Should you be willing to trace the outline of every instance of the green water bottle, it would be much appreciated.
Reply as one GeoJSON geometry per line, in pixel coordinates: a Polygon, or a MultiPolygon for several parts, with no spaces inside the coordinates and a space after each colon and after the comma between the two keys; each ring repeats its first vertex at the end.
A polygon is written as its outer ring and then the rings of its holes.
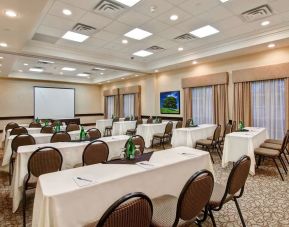
{"type": "Polygon", "coordinates": [[[46,118],[44,125],[47,126],[48,126],[48,120],[46,118]]]}
{"type": "Polygon", "coordinates": [[[83,140],[84,138],[84,130],[83,126],[81,126],[80,135],[80,140],[83,140]]]}
{"type": "Polygon", "coordinates": [[[244,126],[243,121],[240,121],[239,124],[239,129],[241,132],[244,128],[244,126]]]}
{"type": "Polygon", "coordinates": [[[128,142],[127,149],[126,154],[127,152],[127,158],[131,160],[133,160],[135,157],[135,146],[133,142],[131,137],[130,137],[128,142]]]}

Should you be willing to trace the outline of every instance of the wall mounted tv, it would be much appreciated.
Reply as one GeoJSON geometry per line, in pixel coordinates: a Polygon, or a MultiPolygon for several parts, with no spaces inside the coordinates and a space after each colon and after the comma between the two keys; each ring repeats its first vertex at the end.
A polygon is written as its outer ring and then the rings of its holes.
{"type": "Polygon", "coordinates": [[[160,110],[161,114],[180,114],[180,91],[170,91],[168,92],[161,92],[160,95],[160,110]]]}

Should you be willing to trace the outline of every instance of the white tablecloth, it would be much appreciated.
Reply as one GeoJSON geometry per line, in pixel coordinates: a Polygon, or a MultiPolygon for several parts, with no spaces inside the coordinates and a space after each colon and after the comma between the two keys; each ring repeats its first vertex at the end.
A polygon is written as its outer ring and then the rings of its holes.
{"type": "MultiPolygon", "coordinates": [[[[8,137],[7,142],[5,145],[3,157],[2,166],[5,166],[9,164],[10,159],[12,152],[11,146],[12,140],[17,136],[13,135],[8,137]]],[[[36,134],[31,135],[34,137],[36,144],[43,144],[50,143],[51,138],[53,134],[49,134],[40,133],[36,134]]],[[[79,139],[80,133],[80,131],[73,131],[68,133],[70,134],[72,140],[76,140],[79,139]]]]}
{"type": "Polygon", "coordinates": [[[125,135],[128,129],[134,129],[136,126],[136,121],[118,121],[120,122],[115,122],[113,125],[112,133],[113,137],[115,135],[125,135]]]}
{"type": "Polygon", "coordinates": [[[105,127],[113,125],[112,124],[112,119],[100,119],[102,120],[97,120],[96,123],[96,127],[101,133],[103,137],[105,131],[105,127]]]}
{"type": "Polygon", "coordinates": [[[255,160],[254,149],[258,147],[268,138],[268,134],[266,128],[261,128],[247,127],[245,128],[249,130],[249,132],[234,132],[227,135],[225,140],[223,152],[222,163],[222,167],[226,167],[231,160],[231,162],[235,162],[244,155],[250,156],[251,160],[250,174],[253,175],[255,174],[255,166],[256,162],[255,160]]]}
{"type": "Polygon", "coordinates": [[[32,227],[78,227],[98,220],[103,214],[109,206],[121,197],[128,193],[141,191],[147,195],[152,199],[165,194],[178,196],[187,180],[196,172],[202,169],[207,169],[213,172],[211,161],[208,152],[201,151],[186,147],[180,147],[154,153],[149,162],[156,166],[150,169],[144,168],[138,165],[104,164],[100,164],[48,174],[40,176],[37,186],[34,203],[32,227]],[[75,177],[87,178],[95,181],[88,185],[80,187],[75,181],[75,177]],[[182,155],[183,152],[196,154],[194,156],[182,155]]]}
{"type": "Polygon", "coordinates": [[[216,129],[216,125],[212,124],[202,124],[197,127],[185,128],[174,129],[173,132],[172,142],[171,142],[173,147],[183,146],[194,147],[195,147],[196,141],[200,139],[205,139],[214,134],[214,130],[216,129]]]}
{"type": "MultiPolygon", "coordinates": [[[[164,133],[167,122],[165,120],[164,122],[156,124],[144,124],[138,125],[137,129],[137,133],[136,134],[141,136],[143,137],[145,141],[145,145],[147,148],[151,146],[152,138],[153,140],[153,135],[156,133],[164,133]]],[[[174,127],[176,126],[176,122],[172,122],[174,123],[174,127]]]]}
{"type": "MultiPolygon", "coordinates": [[[[61,142],[59,143],[52,143],[37,145],[32,145],[19,147],[15,163],[13,176],[12,183],[12,192],[11,190],[13,201],[13,212],[15,212],[19,205],[22,198],[22,192],[23,180],[27,172],[27,166],[29,158],[33,152],[39,148],[39,147],[50,146],[57,148],[62,153],[63,159],[62,170],[67,169],[71,169],[76,165],[82,162],[82,157],[83,151],[89,142],[61,142]]],[[[130,136],[122,135],[121,136],[105,137],[100,139],[108,144],[109,150],[109,155],[108,160],[111,160],[113,158],[119,158],[121,151],[129,137],[130,136]]]]}

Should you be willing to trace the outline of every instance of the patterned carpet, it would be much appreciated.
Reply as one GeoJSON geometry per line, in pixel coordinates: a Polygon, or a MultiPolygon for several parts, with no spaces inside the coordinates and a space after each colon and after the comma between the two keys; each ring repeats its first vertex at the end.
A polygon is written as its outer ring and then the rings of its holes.
{"type": "MultiPolygon", "coordinates": [[[[239,201],[242,212],[247,225],[248,226],[257,227],[261,226],[276,227],[289,227],[289,179],[288,175],[283,183],[275,168],[270,161],[265,161],[263,166],[258,169],[254,177],[250,176],[247,182],[244,195],[239,201]]],[[[0,170],[0,226],[11,227],[22,226],[22,222],[21,209],[14,214],[12,214],[12,201],[9,194],[8,174],[0,170]]],[[[230,227],[241,226],[241,224],[234,202],[230,202],[225,204],[222,210],[214,213],[215,218],[218,226],[225,227],[230,227]]],[[[221,183],[226,183],[227,178],[232,166],[225,169],[220,168],[220,161],[217,156],[214,155],[215,162],[214,166],[215,174],[215,180],[221,183]]],[[[30,227],[33,201],[32,197],[31,197],[28,208],[27,216],[29,216],[28,222],[30,227]]],[[[210,219],[207,219],[203,226],[212,226],[210,219]]],[[[2,163],[2,152],[0,149],[0,163],[2,163]]]]}

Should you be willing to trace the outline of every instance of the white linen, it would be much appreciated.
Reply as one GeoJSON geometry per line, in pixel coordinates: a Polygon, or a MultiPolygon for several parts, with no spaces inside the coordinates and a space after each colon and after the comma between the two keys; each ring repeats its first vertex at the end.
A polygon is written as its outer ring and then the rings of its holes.
{"type": "Polygon", "coordinates": [[[34,203],[32,227],[79,227],[98,220],[103,214],[109,206],[121,197],[128,193],[140,191],[146,194],[152,199],[165,194],[179,196],[184,185],[193,174],[202,169],[207,169],[213,172],[211,161],[208,152],[192,149],[184,146],[176,148],[155,152],[148,163],[154,163],[157,167],[148,169],[143,168],[138,165],[104,164],[100,164],[48,174],[40,176],[38,181],[34,203]],[[88,185],[80,187],[72,180],[76,177],[87,177],[94,182],[88,185]],[[183,152],[196,154],[196,156],[186,156],[182,155],[183,152]]]}
{"type": "Polygon", "coordinates": [[[101,132],[102,136],[104,135],[105,131],[105,127],[110,126],[112,126],[112,123],[113,119],[99,119],[101,120],[96,120],[96,128],[101,132]]]}
{"type": "MultiPolygon", "coordinates": [[[[11,146],[12,140],[17,136],[13,135],[11,136],[9,136],[9,137],[6,144],[5,145],[3,157],[2,166],[5,166],[9,164],[9,162],[12,152],[11,146]]],[[[36,144],[43,144],[50,143],[51,138],[53,134],[39,133],[37,134],[33,134],[32,136],[34,137],[36,144]]],[[[80,134],[80,130],[76,131],[72,131],[68,133],[70,134],[72,140],[76,140],[79,139],[80,134]]]]}
{"type": "Polygon", "coordinates": [[[255,166],[256,162],[255,160],[254,149],[259,147],[268,137],[267,129],[263,128],[247,127],[245,129],[249,130],[249,132],[234,132],[226,135],[226,139],[225,139],[223,152],[222,163],[222,167],[225,168],[228,164],[228,162],[235,162],[244,155],[250,156],[251,160],[250,174],[253,175],[255,174],[255,166]]]}
{"type": "Polygon", "coordinates": [[[118,122],[114,122],[112,132],[113,137],[115,135],[125,135],[128,129],[134,129],[136,126],[136,121],[120,121],[118,122]]]}
{"type": "Polygon", "coordinates": [[[171,142],[173,147],[183,146],[194,147],[195,147],[196,141],[200,139],[205,139],[210,136],[213,136],[215,130],[217,126],[213,124],[202,124],[197,127],[185,128],[174,129],[173,132],[172,140],[171,142]]]}
{"type": "MultiPolygon", "coordinates": [[[[152,124],[144,124],[138,125],[137,129],[137,133],[135,134],[142,136],[144,139],[145,143],[145,147],[147,148],[151,146],[152,138],[153,140],[153,135],[156,133],[164,133],[166,125],[169,122],[167,121],[163,121],[162,123],[152,124]]],[[[175,128],[177,122],[173,121],[174,127],[175,128]]]]}
{"type": "MultiPolygon", "coordinates": [[[[12,188],[13,208],[13,212],[15,212],[19,205],[22,198],[22,192],[23,180],[27,172],[27,167],[28,161],[30,157],[34,151],[41,147],[50,146],[57,148],[61,152],[63,159],[62,170],[67,169],[73,168],[76,164],[82,163],[82,157],[83,151],[89,142],[61,142],[59,143],[52,143],[23,146],[19,147],[17,154],[15,163],[14,167],[14,171],[12,181],[12,188]]],[[[122,135],[121,136],[105,137],[100,139],[108,144],[109,150],[109,155],[108,160],[119,157],[123,147],[125,146],[125,144],[129,137],[130,136],[122,135]]]]}

